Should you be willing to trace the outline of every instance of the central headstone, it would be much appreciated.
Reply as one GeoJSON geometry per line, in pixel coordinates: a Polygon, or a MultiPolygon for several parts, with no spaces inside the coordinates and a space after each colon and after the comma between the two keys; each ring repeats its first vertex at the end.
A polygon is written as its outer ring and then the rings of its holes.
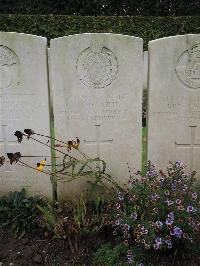
{"type": "MultiPolygon", "coordinates": [[[[78,137],[81,142],[80,147],[84,153],[93,158],[101,157],[107,164],[107,171],[121,184],[126,183],[129,176],[127,163],[133,172],[141,168],[141,129],[143,66],[143,43],[142,39],[133,37],[111,34],[81,34],[51,40],[50,51],[51,76],[53,95],[53,100],[55,127],[55,131],[56,137],[66,141],[78,137]]],[[[78,193],[85,187],[85,180],[77,182],[73,182],[58,186],[60,198],[69,197],[78,193]]]]}
{"type": "Polygon", "coordinates": [[[187,35],[170,37],[157,40],[150,42],[149,47],[149,99],[148,122],[148,158],[160,168],[166,168],[169,161],[182,160],[187,166],[187,170],[192,171],[196,170],[200,175],[200,35],[194,35],[187,35]]]}
{"type": "Polygon", "coordinates": [[[42,173],[37,175],[35,169],[38,162],[47,157],[49,165],[51,162],[50,156],[51,154],[50,149],[32,140],[23,139],[22,143],[18,143],[14,134],[16,130],[22,131],[27,128],[33,129],[36,132],[46,135],[50,135],[49,118],[49,111],[47,63],[47,42],[46,38],[39,37],[26,34],[14,33],[5,33],[1,32],[0,35],[0,156],[6,157],[6,161],[4,165],[0,167],[0,193],[6,193],[11,191],[20,190],[24,187],[29,193],[44,195],[50,198],[52,193],[50,177],[42,173]],[[23,157],[21,161],[34,169],[32,169],[19,163],[11,165],[7,158],[7,153],[14,153],[19,151],[23,157]]]}

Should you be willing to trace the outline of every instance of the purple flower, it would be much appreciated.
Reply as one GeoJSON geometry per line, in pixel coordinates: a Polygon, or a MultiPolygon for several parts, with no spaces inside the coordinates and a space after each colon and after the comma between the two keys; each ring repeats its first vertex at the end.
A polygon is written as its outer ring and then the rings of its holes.
{"type": "Polygon", "coordinates": [[[148,234],[148,229],[144,229],[146,228],[143,226],[141,228],[141,233],[144,235],[148,234]]]}
{"type": "Polygon", "coordinates": [[[180,203],[181,205],[181,200],[180,199],[176,199],[175,203],[179,205],[180,203]]]}
{"type": "Polygon", "coordinates": [[[174,220],[174,213],[172,212],[170,212],[167,217],[172,220],[174,220]]]}
{"type": "Polygon", "coordinates": [[[197,194],[198,193],[194,192],[192,194],[192,199],[195,200],[197,199],[197,194]]]}
{"type": "Polygon", "coordinates": [[[170,231],[170,234],[178,238],[182,238],[181,237],[183,233],[183,232],[180,228],[175,226],[173,229],[173,230],[170,231]]]}
{"type": "Polygon", "coordinates": [[[187,208],[187,212],[190,213],[195,213],[196,211],[196,210],[193,206],[189,205],[187,208]]]}
{"type": "Polygon", "coordinates": [[[147,170],[146,176],[149,177],[157,177],[158,175],[157,171],[156,170],[154,165],[153,164],[148,172],[147,170]]]}
{"type": "Polygon", "coordinates": [[[159,195],[156,193],[153,194],[149,197],[153,200],[158,200],[159,199],[159,195]]]}
{"type": "Polygon", "coordinates": [[[162,245],[162,238],[158,237],[159,238],[156,238],[155,242],[157,243],[155,244],[162,245]]]}
{"type": "Polygon", "coordinates": [[[129,264],[133,263],[134,261],[134,257],[131,250],[128,250],[127,253],[127,259],[129,264]]]}
{"type": "Polygon", "coordinates": [[[171,212],[167,215],[167,218],[165,222],[165,223],[167,226],[171,226],[173,224],[174,218],[174,214],[175,213],[171,212]]]}
{"type": "Polygon", "coordinates": [[[176,184],[172,183],[171,187],[173,191],[175,191],[177,187],[176,188],[176,184]]]}
{"type": "Polygon", "coordinates": [[[156,221],[156,223],[155,223],[158,228],[162,228],[163,224],[161,221],[156,221]]]}
{"type": "Polygon", "coordinates": [[[178,160],[178,161],[175,162],[175,166],[178,168],[184,168],[184,166],[183,162],[182,162],[178,160]]]}
{"type": "Polygon", "coordinates": [[[166,240],[165,242],[167,245],[170,250],[172,248],[172,244],[171,240],[166,240]]]}
{"type": "Polygon", "coordinates": [[[173,220],[167,218],[165,222],[165,223],[167,226],[171,226],[173,224],[173,220]]]}
{"type": "Polygon", "coordinates": [[[135,221],[136,220],[138,216],[136,212],[135,212],[131,214],[131,218],[135,221]]]}
{"type": "Polygon", "coordinates": [[[170,200],[166,200],[165,203],[167,203],[168,206],[170,206],[174,204],[174,201],[170,200]]]}

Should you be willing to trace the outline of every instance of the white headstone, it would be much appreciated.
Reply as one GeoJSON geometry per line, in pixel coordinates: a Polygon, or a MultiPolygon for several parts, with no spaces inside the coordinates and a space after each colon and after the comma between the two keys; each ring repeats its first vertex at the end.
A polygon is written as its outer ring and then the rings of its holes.
{"type": "Polygon", "coordinates": [[[187,164],[187,169],[200,171],[200,35],[184,35],[165,38],[149,42],[149,58],[150,62],[149,75],[149,99],[148,122],[148,159],[162,168],[167,166],[169,161],[173,161],[180,160],[187,164]]]}
{"type": "MultiPolygon", "coordinates": [[[[5,156],[7,160],[7,153],[12,153],[19,152],[24,156],[42,156],[34,158],[25,157],[20,160],[35,168],[37,163],[47,156],[47,161],[51,163],[50,156],[50,150],[40,144],[30,140],[25,139],[19,144],[14,134],[16,130],[22,131],[27,128],[33,129],[36,132],[47,135],[50,135],[49,120],[48,79],[47,78],[47,55],[46,57],[47,42],[46,38],[38,37],[25,34],[13,33],[5,33],[1,32],[0,35],[0,156],[5,156]]],[[[0,168],[0,193],[6,193],[10,191],[21,190],[23,187],[33,194],[40,194],[51,197],[51,184],[49,176],[42,174],[37,175],[35,170],[16,164],[11,165],[7,162],[0,168]]]]}
{"type": "MultiPolygon", "coordinates": [[[[56,137],[63,140],[75,139],[76,136],[80,138],[81,144],[81,149],[88,155],[93,158],[99,157],[106,161],[107,165],[107,171],[118,181],[122,184],[127,181],[129,174],[127,164],[129,164],[133,172],[141,168],[141,144],[142,98],[143,54],[143,41],[139,38],[127,36],[111,34],[82,34],[55,39],[51,41],[50,50],[51,71],[56,137]]],[[[74,182],[59,186],[59,194],[61,198],[71,195],[84,188],[83,183],[79,182],[74,182]]]]}

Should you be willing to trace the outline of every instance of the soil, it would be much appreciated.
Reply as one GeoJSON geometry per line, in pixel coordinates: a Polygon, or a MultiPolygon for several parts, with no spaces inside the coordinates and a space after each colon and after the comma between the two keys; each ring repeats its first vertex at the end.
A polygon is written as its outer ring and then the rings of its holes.
{"type": "Polygon", "coordinates": [[[59,239],[54,239],[48,236],[44,237],[41,233],[36,233],[31,235],[27,235],[21,238],[16,238],[11,234],[4,232],[0,232],[0,266],[7,266],[18,265],[22,266],[35,265],[74,265],[91,265],[90,262],[91,258],[90,254],[92,253],[92,246],[97,246],[97,240],[93,239],[90,240],[90,243],[81,242],[76,245],[74,243],[72,246],[74,250],[72,253],[68,244],[68,241],[59,239]]]}
{"type": "MultiPolygon", "coordinates": [[[[93,259],[93,255],[97,249],[101,244],[109,241],[108,236],[109,234],[103,238],[97,237],[86,240],[80,240],[79,242],[75,242],[71,243],[71,248],[69,245],[69,241],[62,239],[57,239],[53,238],[47,234],[45,236],[43,231],[37,231],[19,238],[15,238],[13,234],[3,231],[5,232],[0,232],[0,266],[16,266],[14,265],[25,266],[39,265],[60,266],[65,265],[72,266],[70,265],[84,266],[95,265],[92,263],[93,259]]],[[[167,254],[162,257],[162,261],[158,260],[157,256],[151,256],[154,254],[150,254],[149,258],[151,262],[150,266],[172,266],[170,265],[179,266],[200,266],[200,254],[196,255],[197,256],[191,255],[189,251],[188,253],[184,255],[184,259],[180,260],[179,258],[172,262],[167,254]]]]}

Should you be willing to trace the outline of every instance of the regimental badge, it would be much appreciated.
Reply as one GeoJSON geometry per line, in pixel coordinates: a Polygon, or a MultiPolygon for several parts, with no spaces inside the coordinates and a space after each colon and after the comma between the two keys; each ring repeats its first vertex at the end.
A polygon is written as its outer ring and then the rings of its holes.
{"type": "Polygon", "coordinates": [[[90,88],[98,89],[100,88],[104,88],[110,85],[116,78],[118,70],[118,62],[116,57],[112,51],[96,42],[95,42],[91,44],[92,45],[81,52],[77,59],[76,66],[76,68],[80,78],[80,81],[86,86],[90,88]]]}
{"type": "Polygon", "coordinates": [[[176,73],[180,81],[182,82],[188,87],[192,89],[196,89],[200,88],[200,43],[193,46],[189,49],[183,52],[179,58],[177,62],[175,70],[176,70],[176,73]]]}

